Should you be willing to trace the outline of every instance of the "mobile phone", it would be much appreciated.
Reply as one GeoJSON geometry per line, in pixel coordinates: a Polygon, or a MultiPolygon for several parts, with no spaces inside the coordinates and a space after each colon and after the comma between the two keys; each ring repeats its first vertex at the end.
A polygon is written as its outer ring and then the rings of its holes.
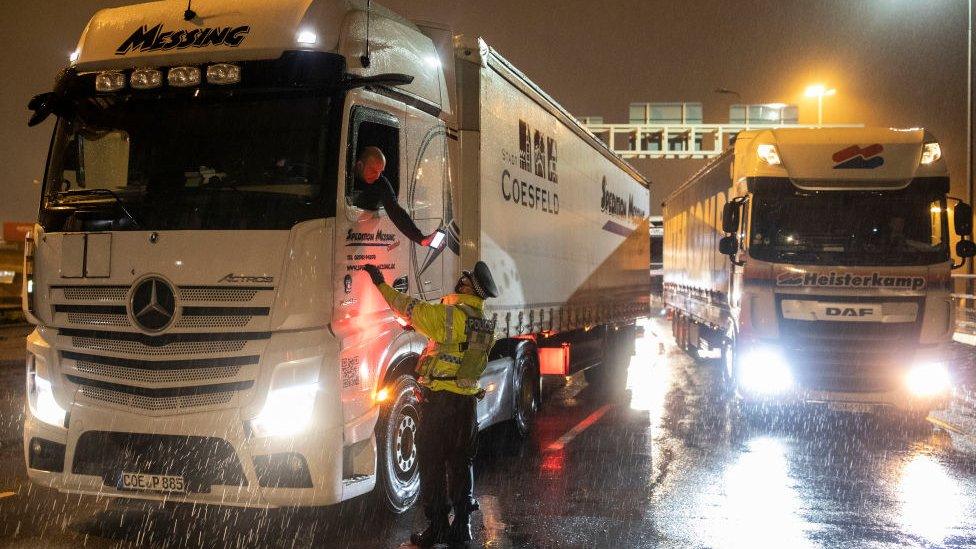
{"type": "Polygon", "coordinates": [[[443,243],[445,239],[445,234],[443,230],[437,230],[434,235],[428,247],[435,248],[440,248],[443,243]]]}

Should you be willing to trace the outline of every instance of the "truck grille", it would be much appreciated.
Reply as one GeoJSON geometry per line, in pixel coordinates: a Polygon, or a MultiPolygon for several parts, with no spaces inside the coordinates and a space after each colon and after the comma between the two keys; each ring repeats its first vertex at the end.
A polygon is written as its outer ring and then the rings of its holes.
{"type": "Polygon", "coordinates": [[[150,346],[137,341],[116,340],[93,337],[71,337],[72,347],[94,350],[106,351],[116,353],[144,356],[186,355],[201,354],[215,354],[241,351],[247,342],[242,340],[232,341],[182,341],[160,346],[150,346]]]}
{"type": "Polygon", "coordinates": [[[92,399],[150,411],[179,410],[230,403],[238,391],[248,389],[253,385],[253,381],[184,387],[153,389],[105,382],[69,375],[68,380],[81,386],[82,394],[92,399]]]}
{"type": "Polygon", "coordinates": [[[132,410],[141,413],[164,415],[190,411],[197,412],[237,405],[239,395],[253,386],[265,342],[272,334],[267,331],[274,294],[274,287],[185,286],[176,288],[177,319],[162,335],[148,335],[138,330],[128,311],[129,286],[53,286],[50,293],[53,302],[54,324],[58,329],[62,371],[79,387],[78,398],[88,400],[92,404],[132,410]]]}
{"type": "Polygon", "coordinates": [[[101,326],[108,326],[119,327],[130,326],[130,322],[126,315],[122,314],[88,313],[82,312],[71,312],[66,314],[69,323],[78,325],[101,326]]]}
{"type": "Polygon", "coordinates": [[[212,394],[171,397],[151,397],[128,394],[124,392],[94,387],[82,387],[81,391],[83,395],[94,400],[151,411],[186,411],[193,408],[222,405],[230,402],[236,394],[232,391],[212,394]]]}
{"type": "MultiPolygon", "coordinates": [[[[781,304],[777,303],[781,339],[793,366],[796,380],[805,389],[838,392],[880,392],[894,390],[899,386],[906,358],[913,356],[919,337],[923,307],[921,300],[914,298],[853,298],[831,296],[819,298],[825,301],[875,302],[918,301],[918,317],[915,322],[891,323],[816,321],[783,319],[781,304]]],[[[809,296],[782,296],[778,299],[817,299],[809,296]]]]}
{"type": "MultiPolygon", "coordinates": [[[[60,287],[51,287],[55,292],[60,291],[62,298],[67,300],[90,301],[124,301],[129,290],[129,286],[64,286],[60,287]]],[[[55,294],[55,298],[59,297],[55,294]]]]}
{"type": "Polygon", "coordinates": [[[223,380],[238,376],[244,367],[259,365],[259,355],[196,360],[145,361],[108,357],[64,351],[61,358],[67,362],[73,361],[76,372],[100,378],[104,381],[122,380],[132,382],[150,383],[157,385],[212,380],[223,380]]]}
{"type": "Polygon", "coordinates": [[[251,302],[260,290],[268,288],[232,288],[210,287],[182,287],[178,290],[182,301],[207,302],[251,302]]]}

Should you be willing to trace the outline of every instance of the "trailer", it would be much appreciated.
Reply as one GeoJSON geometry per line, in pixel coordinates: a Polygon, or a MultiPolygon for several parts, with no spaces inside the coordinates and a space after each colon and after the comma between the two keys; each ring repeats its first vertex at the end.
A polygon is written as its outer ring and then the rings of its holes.
{"type": "Polygon", "coordinates": [[[923,129],[779,129],[741,132],[732,146],[671,194],[665,201],[665,300],[678,346],[696,352],[704,349],[721,350],[724,379],[744,411],[784,404],[814,404],[841,411],[870,412],[893,408],[919,417],[945,406],[952,386],[947,355],[954,329],[950,272],[973,255],[971,207],[949,196],[949,178],[938,142],[923,129]],[[958,237],[955,262],[950,253],[952,225],[958,237]]]}
{"type": "Polygon", "coordinates": [[[102,10],[94,15],[54,90],[32,99],[34,125],[53,113],[57,118],[37,223],[26,245],[23,307],[36,328],[28,339],[28,410],[24,431],[25,459],[31,480],[69,493],[256,507],[328,505],[371,492],[395,512],[407,511],[417,498],[419,483],[415,434],[419,418],[414,368],[426,342],[389,309],[361,268],[376,263],[394,287],[430,301],[449,294],[462,270],[483,259],[493,271],[501,295],[486,304],[498,337],[481,384],[487,394],[477,407],[480,428],[506,422],[515,436],[528,436],[541,400],[541,378],[586,369],[595,380],[602,364],[621,357],[604,349],[631,349],[635,319],[648,313],[648,182],[581,126],[562,107],[482,40],[457,37],[436,24],[415,23],[371,2],[286,0],[276,2],[196,0],[191,9],[166,1],[102,10]],[[387,158],[386,174],[401,203],[424,234],[443,233],[428,246],[415,244],[400,234],[381,205],[369,203],[352,166],[365,146],[380,146],[387,158]]]}

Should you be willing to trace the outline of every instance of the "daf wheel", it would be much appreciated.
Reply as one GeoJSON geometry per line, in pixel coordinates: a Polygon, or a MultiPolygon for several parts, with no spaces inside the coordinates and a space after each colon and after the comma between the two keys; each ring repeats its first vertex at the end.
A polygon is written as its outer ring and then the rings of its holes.
{"type": "Polygon", "coordinates": [[[417,499],[420,487],[419,458],[416,442],[416,437],[420,419],[419,402],[416,395],[417,383],[411,376],[402,375],[394,383],[390,402],[383,410],[377,424],[379,452],[378,463],[377,495],[391,512],[399,514],[409,509],[417,499]]]}
{"type": "Polygon", "coordinates": [[[735,376],[736,344],[735,332],[731,327],[727,333],[722,345],[721,352],[721,379],[723,392],[728,396],[734,395],[735,389],[734,380],[735,376]]]}

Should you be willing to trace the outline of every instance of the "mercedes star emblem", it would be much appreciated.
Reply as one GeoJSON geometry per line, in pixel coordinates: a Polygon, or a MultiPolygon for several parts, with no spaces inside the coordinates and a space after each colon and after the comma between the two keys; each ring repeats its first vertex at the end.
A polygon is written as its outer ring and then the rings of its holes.
{"type": "Polygon", "coordinates": [[[149,277],[137,283],[130,299],[130,307],[131,313],[137,324],[146,331],[155,332],[165,329],[172,321],[176,313],[175,294],[173,288],[165,281],[156,277],[149,277]]]}

